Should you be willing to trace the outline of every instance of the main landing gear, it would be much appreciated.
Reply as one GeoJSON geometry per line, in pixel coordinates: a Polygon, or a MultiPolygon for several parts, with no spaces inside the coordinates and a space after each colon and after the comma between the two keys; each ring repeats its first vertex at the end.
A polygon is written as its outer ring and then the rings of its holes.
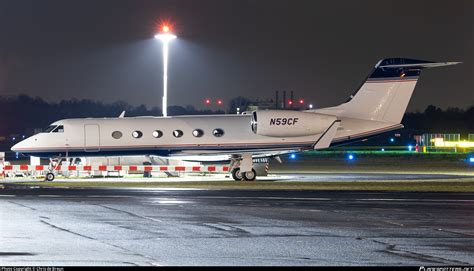
{"type": "Polygon", "coordinates": [[[255,169],[253,169],[244,173],[241,172],[240,168],[234,168],[231,172],[232,176],[235,181],[243,181],[241,180],[250,181],[254,181],[256,178],[256,173],[255,169]]]}
{"type": "Polygon", "coordinates": [[[232,176],[235,181],[253,181],[255,180],[257,175],[255,170],[253,167],[253,163],[252,154],[248,153],[250,154],[245,153],[240,156],[234,156],[231,158],[230,171],[232,176]]]}

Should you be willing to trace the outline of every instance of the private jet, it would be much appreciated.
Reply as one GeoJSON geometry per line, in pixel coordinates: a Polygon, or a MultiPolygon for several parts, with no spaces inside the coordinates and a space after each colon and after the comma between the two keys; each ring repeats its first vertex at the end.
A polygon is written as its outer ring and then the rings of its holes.
{"type": "Polygon", "coordinates": [[[348,101],[335,107],[301,111],[285,110],[257,110],[248,114],[234,115],[181,116],[163,117],[144,116],[140,117],[94,118],[65,119],[54,122],[45,130],[24,140],[13,146],[11,150],[22,154],[46,158],[108,156],[128,156],[145,155],[196,161],[209,161],[224,160],[230,162],[230,172],[235,180],[255,180],[256,174],[252,159],[264,157],[276,157],[283,154],[313,150],[325,149],[335,145],[364,139],[372,136],[402,128],[401,121],[422,70],[430,68],[457,64],[461,62],[438,62],[401,58],[388,58],[379,61],[370,74],[348,101]]]}

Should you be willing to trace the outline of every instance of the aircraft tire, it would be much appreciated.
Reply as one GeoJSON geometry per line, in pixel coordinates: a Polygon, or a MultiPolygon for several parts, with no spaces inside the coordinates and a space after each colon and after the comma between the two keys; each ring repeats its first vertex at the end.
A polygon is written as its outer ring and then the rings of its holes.
{"type": "Polygon", "coordinates": [[[243,174],[242,175],[244,180],[247,181],[255,181],[257,175],[255,169],[252,168],[252,171],[246,172],[243,174]]]}
{"type": "Polygon", "coordinates": [[[55,178],[54,174],[50,172],[51,173],[47,173],[45,177],[45,181],[53,181],[55,178]]]}
{"type": "Polygon", "coordinates": [[[240,171],[240,168],[234,168],[231,173],[232,173],[232,176],[235,181],[242,181],[243,177],[240,171]]]}

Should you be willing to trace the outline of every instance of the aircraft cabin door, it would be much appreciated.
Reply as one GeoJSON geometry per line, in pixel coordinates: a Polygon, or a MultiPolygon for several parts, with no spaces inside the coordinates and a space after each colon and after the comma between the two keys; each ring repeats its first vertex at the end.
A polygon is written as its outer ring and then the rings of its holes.
{"type": "Polygon", "coordinates": [[[99,125],[95,124],[85,124],[84,127],[84,150],[87,152],[98,152],[100,149],[100,134],[99,125]]]}

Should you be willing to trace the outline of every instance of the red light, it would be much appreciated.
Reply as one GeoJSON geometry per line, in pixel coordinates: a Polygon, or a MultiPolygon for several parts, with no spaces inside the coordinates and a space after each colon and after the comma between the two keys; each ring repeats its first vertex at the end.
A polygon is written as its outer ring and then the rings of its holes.
{"type": "Polygon", "coordinates": [[[174,24],[169,20],[159,20],[161,21],[157,22],[157,31],[162,34],[170,33],[173,32],[174,24]]]}
{"type": "Polygon", "coordinates": [[[300,104],[304,104],[304,99],[300,99],[299,102],[300,104]]]}
{"type": "Polygon", "coordinates": [[[212,102],[211,101],[210,99],[205,99],[205,104],[208,105],[212,102]]]}
{"type": "Polygon", "coordinates": [[[220,99],[218,99],[217,102],[218,105],[222,105],[222,100],[220,99]]]}
{"type": "Polygon", "coordinates": [[[293,101],[292,100],[288,100],[288,104],[291,105],[293,104],[293,101]]]}

